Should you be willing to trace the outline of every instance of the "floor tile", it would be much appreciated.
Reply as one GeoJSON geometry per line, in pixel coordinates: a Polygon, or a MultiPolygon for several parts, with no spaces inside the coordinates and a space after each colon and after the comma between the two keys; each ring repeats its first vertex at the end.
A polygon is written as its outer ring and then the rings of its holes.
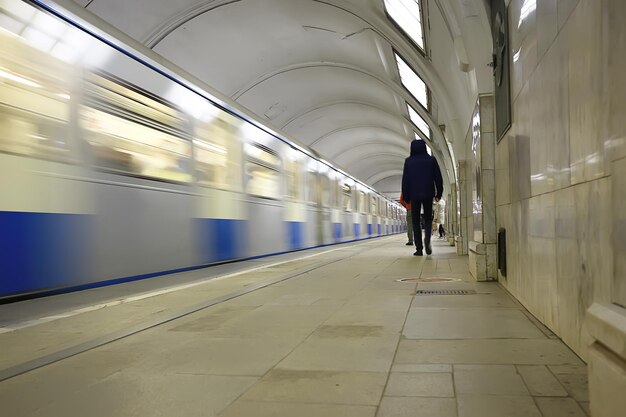
{"type": "Polygon", "coordinates": [[[258,379],[253,377],[241,377],[205,375],[149,373],[119,372],[98,383],[80,390],[71,395],[63,397],[43,408],[33,415],[37,417],[52,417],[85,416],[95,417],[126,416],[146,417],[161,416],[214,417],[251,386],[258,379]]]}
{"type": "Polygon", "coordinates": [[[424,373],[428,372],[443,373],[452,373],[452,365],[442,364],[394,364],[392,367],[391,372],[405,372],[424,373]]]}
{"type": "Polygon", "coordinates": [[[456,403],[454,399],[442,398],[396,397],[383,397],[376,417],[457,417],[456,403]]]}
{"type": "Polygon", "coordinates": [[[405,396],[428,397],[454,397],[454,391],[451,373],[395,373],[391,372],[385,391],[385,396],[405,396]]]}
{"type": "Polygon", "coordinates": [[[567,392],[577,401],[584,402],[589,401],[588,382],[587,375],[583,374],[558,374],[557,377],[567,392]]]}
{"type": "Polygon", "coordinates": [[[368,372],[364,373],[352,372],[322,371],[303,371],[280,369],[274,369],[266,375],[243,396],[241,400],[253,401],[297,402],[312,403],[324,403],[366,405],[377,405],[384,389],[387,378],[387,373],[376,373],[368,372]]]}
{"type": "Polygon", "coordinates": [[[542,417],[531,396],[459,396],[457,399],[459,417],[542,417]]]}
{"type": "Polygon", "coordinates": [[[329,339],[346,338],[377,337],[385,336],[388,332],[395,333],[393,330],[380,325],[322,325],[312,334],[316,337],[329,339]]]}
{"type": "Polygon", "coordinates": [[[233,338],[207,338],[197,337],[197,340],[184,343],[177,347],[150,355],[135,367],[142,369],[158,369],[168,372],[191,373],[221,375],[237,375],[262,376],[290,352],[300,343],[302,339],[286,338],[243,339],[233,338]]]}
{"type": "Polygon", "coordinates": [[[478,294],[463,296],[453,295],[419,296],[414,298],[410,308],[485,308],[489,307],[498,308],[510,308],[519,309],[523,307],[509,296],[499,292],[487,294],[478,294]]]}
{"type": "Polygon", "coordinates": [[[518,365],[517,369],[524,381],[530,392],[534,396],[559,397],[566,397],[568,394],[559,382],[549,370],[547,367],[539,365],[518,365]]]}
{"type": "Polygon", "coordinates": [[[516,371],[515,367],[511,365],[454,365],[454,384],[457,395],[468,394],[510,395],[529,395],[528,391],[522,380],[516,371]]]}
{"type": "Polygon", "coordinates": [[[410,363],[421,364],[438,363],[469,364],[579,364],[583,362],[575,355],[561,342],[557,340],[541,339],[519,339],[515,340],[499,339],[453,340],[404,340],[400,341],[395,363],[410,363]]]}
{"type": "Polygon", "coordinates": [[[410,309],[403,332],[404,337],[411,339],[464,339],[495,338],[546,338],[541,331],[529,321],[523,313],[514,309],[473,309],[410,309]]]}
{"type": "Polygon", "coordinates": [[[279,367],[284,369],[307,370],[334,370],[380,372],[388,372],[396,349],[398,336],[375,338],[356,338],[328,339],[311,337],[301,344],[280,363],[279,367]]]}
{"type": "Polygon", "coordinates": [[[324,324],[327,325],[363,325],[372,326],[376,325],[383,326],[393,331],[401,332],[408,308],[408,304],[401,309],[372,308],[372,306],[358,305],[344,306],[333,314],[324,324]]]}
{"type": "Polygon", "coordinates": [[[587,364],[582,364],[580,365],[549,365],[548,367],[552,373],[556,375],[563,374],[580,374],[587,375],[588,373],[587,364]]]}
{"type": "Polygon", "coordinates": [[[578,402],[579,406],[582,408],[586,415],[586,416],[591,417],[590,403],[588,402],[578,402]]]}
{"type": "Polygon", "coordinates": [[[290,403],[270,402],[248,401],[237,401],[218,416],[221,417],[321,417],[374,417],[376,413],[376,407],[372,406],[329,405],[325,404],[312,404],[290,403]]]}
{"type": "Polygon", "coordinates": [[[537,404],[543,416],[544,417],[586,417],[586,414],[576,401],[570,398],[552,398],[547,397],[543,398],[536,398],[537,404]]]}

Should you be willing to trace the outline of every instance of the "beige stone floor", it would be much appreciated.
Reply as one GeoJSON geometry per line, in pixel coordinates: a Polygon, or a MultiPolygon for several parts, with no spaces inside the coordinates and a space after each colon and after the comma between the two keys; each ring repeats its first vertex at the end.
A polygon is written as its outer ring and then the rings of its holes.
{"type": "Polygon", "coordinates": [[[180,318],[0,382],[0,416],[84,416],[327,417],[342,416],[369,417],[535,417],[587,416],[586,365],[496,283],[472,283],[466,257],[459,257],[441,241],[434,240],[434,256],[418,258],[400,236],[337,247],[321,255],[243,274],[170,293],[49,322],[0,335],[0,370],[160,317],[252,286],[271,284],[180,318]],[[417,289],[475,289],[473,295],[414,295],[417,289]],[[449,277],[462,280],[448,283],[398,283],[399,278],[449,277]],[[279,282],[297,270],[299,275],[279,282]]]}

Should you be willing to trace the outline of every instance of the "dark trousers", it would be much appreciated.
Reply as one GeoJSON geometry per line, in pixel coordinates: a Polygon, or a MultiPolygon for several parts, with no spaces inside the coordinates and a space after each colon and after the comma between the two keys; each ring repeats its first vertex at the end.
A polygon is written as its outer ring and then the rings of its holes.
{"type": "Polygon", "coordinates": [[[423,207],[424,214],[423,218],[424,222],[424,244],[429,244],[431,240],[432,226],[432,198],[430,199],[421,201],[419,200],[412,200],[411,203],[412,218],[414,235],[414,241],[417,249],[422,251],[423,247],[420,226],[420,216],[421,208],[423,207]]]}
{"type": "Polygon", "coordinates": [[[445,237],[445,230],[443,226],[443,224],[439,224],[438,233],[439,231],[439,237],[445,237]]]}

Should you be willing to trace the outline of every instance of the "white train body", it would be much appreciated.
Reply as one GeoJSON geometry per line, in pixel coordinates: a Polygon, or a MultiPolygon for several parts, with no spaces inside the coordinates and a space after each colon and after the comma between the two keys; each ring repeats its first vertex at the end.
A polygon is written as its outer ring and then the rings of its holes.
{"type": "Polygon", "coordinates": [[[90,16],[70,12],[51,2],[25,2],[17,0],[0,0],[0,299],[71,290],[143,278],[222,262],[261,256],[402,232],[404,212],[400,206],[317,157],[315,153],[234,109],[235,105],[213,97],[206,86],[159,60],[136,45],[130,47],[90,24],[90,16]]]}

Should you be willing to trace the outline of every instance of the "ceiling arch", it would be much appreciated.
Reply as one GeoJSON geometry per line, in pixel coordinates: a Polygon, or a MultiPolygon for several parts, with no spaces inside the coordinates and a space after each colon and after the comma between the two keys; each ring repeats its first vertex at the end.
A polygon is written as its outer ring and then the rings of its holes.
{"type": "Polygon", "coordinates": [[[93,12],[225,95],[230,96],[278,130],[309,146],[360,179],[372,183],[398,181],[398,172],[408,152],[408,144],[417,130],[408,117],[405,103],[410,103],[426,121],[432,130],[430,143],[442,169],[447,185],[456,181],[447,142],[439,126],[445,125],[446,136],[457,149],[462,149],[478,90],[485,93],[491,79],[486,63],[490,60],[489,31],[484,0],[429,0],[426,9],[427,54],[420,53],[385,15],[382,0],[208,0],[77,0],[93,12]],[[429,86],[433,98],[431,111],[424,110],[401,84],[393,52],[398,52],[429,86]]]}

